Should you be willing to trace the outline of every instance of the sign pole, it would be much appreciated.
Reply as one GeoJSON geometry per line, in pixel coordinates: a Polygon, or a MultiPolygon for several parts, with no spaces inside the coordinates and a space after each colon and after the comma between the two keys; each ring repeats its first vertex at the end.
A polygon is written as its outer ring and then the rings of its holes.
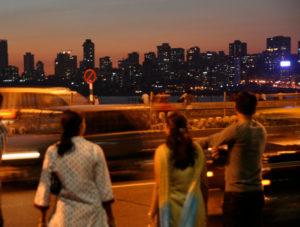
{"type": "Polygon", "coordinates": [[[89,92],[90,90],[89,100],[91,104],[94,104],[93,87],[93,83],[89,83],[89,92]]]}
{"type": "Polygon", "coordinates": [[[84,79],[88,84],[89,82],[89,89],[90,93],[89,97],[89,101],[91,104],[95,104],[95,101],[93,93],[93,83],[95,82],[96,78],[96,72],[92,69],[87,69],[84,73],[84,79]]]}

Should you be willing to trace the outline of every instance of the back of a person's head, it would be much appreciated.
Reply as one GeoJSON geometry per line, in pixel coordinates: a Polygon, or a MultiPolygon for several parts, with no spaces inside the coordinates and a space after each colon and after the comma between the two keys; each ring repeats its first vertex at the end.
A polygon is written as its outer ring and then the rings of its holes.
{"type": "Polygon", "coordinates": [[[63,129],[61,140],[58,146],[58,154],[62,155],[68,151],[73,147],[73,142],[72,144],[71,138],[79,135],[81,127],[81,124],[83,120],[82,116],[78,113],[74,111],[70,110],[67,110],[62,113],[60,121],[61,123],[62,131],[63,129]]]}
{"type": "Polygon", "coordinates": [[[167,125],[170,130],[172,136],[173,135],[178,135],[183,131],[187,131],[187,122],[186,118],[182,115],[178,113],[172,113],[167,119],[167,125]]]}
{"type": "Polygon", "coordinates": [[[78,135],[80,130],[80,126],[82,122],[82,116],[78,113],[74,111],[70,110],[67,110],[62,113],[60,123],[61,121],[61,126],[63,130],[63,134],[69,135],[72,136],[76,136],[78,135]]]}
{"type": "Polygon", "coordinates": [[[170,131],[169,135],[167,137],[167,146],[173,151],[174,167],[184,169],[188,166],[194,166],[195,152],[191,137],[189,136],[188,131],[187,119],[182,115],[177,113],[172,113],[167,119],[167,125],[170,131]],[[186,147],[185,152],[186,152],[186,156],[183,160],[181,155],[179,154],[178,149],[183,143],[186,147]]]}
{"type": "Polygon", "coordinates": [[[239,92],[236,97],[236,108],[239,113],[246,115],[253,115],[255,112],[257,104],[257,100],[256,96],[249,92],[239,92]]]}

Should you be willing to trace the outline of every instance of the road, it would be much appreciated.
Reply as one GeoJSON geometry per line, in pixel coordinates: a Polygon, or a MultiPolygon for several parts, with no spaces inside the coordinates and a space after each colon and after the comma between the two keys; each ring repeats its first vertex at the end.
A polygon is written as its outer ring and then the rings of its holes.
{"type": "MultiPolygon", "coordinates": [[[[153,180],[138,180],[134,181],[113,182],[113,187],[115,202],[113,205],[113,209],[117,227],[140,227],[147,226],[147,219],[146,215],[149,209],[151,200],[153,184],[153,180]]],[[[2,206],[5,223],[5,227],[25,226],[26,227],[37,226],[39,217],[39,211],[33,207],[33,200],[35,193],[36,183],[7,183],[3,185],[2,194],[2,206]]],[[[277,195],[277,200],[270,202],[270,197],[267,198],[265,213],[265,226],[298,226],[300,219],[299,220],[300,206],[300,197],[299,193],[288,192],[281,195],[282,196],[277,195]]],[[[210,189],[209,193],[208,214],[208,226],[215,227],[221,226],[221,217],[222,213],[221,209],[223,192],[217,189],[210,189]]],[[[51,197],[51,204],[53,205],[55,201],[55,197],[51,197]]]]}
{"type": "MultiPolygon", "coordinates": [[[[147,226],[147,217],[146,215],[149,209],[152,195],[153,181],[146,180],[148,181],[135,181],[118,183],[114,183],[113,186],[115,201],[113,205],[113,210],[115,217],[117,227],[134,227],[147,226]]],[[[25,226],[26,227],[37,226],[39,217],[39,211],[33,207],[33,201],[35,193],[36,183],[24,184],[26,183],[11,183],[9,184],[4,184],[2,192],[2,206],[5,223],[5,227],[25,226]]],[[[216,195],[222,196],[222,192],[216,193],[216,190],[214,196],[210,196],[210,214],[215,216],[213,219],[214,225],[209,226],[220,226],[221,217],[221,209],[213,209],[221,201],[216,195]]],[[[55,197],[51,197],[51,204],[53,205],[55,201],[55,197]]]]}

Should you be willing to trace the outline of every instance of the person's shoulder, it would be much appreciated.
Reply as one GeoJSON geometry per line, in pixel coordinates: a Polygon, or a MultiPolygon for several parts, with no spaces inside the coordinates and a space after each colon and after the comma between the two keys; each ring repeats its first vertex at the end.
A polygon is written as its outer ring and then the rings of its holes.
{"type": "Polygon", "coordinates": [[[163,144],[159,145],[156,149],[156,151],[160,151],[158,152],[163,151],[169,148],[167,147],[166,143],[163,144]]]}
{"type": "Polygon", "coordinates": [[[163,154],[170,153],[170,150],[166,143],[164,143],[160,145],[156,148],[155,153],[155,155],[159,155],[163,154]]]}
{"type": "Polygon", "coordinates": [[[239,128],[240,124],[236,122],[235,122],[231,124],[230,125],[223,129],[223,131],[230,131],[237,130],[239,128]]]}
{"type": "Polygon", "coordinates": [[[193,145],[196,150],[198,151],[202,151],[202,148],[199,143],[198,143],[194,141],[193,140],[193,145]]]}
{"type": "Polygon", "coordinates": [[[53,157],[57,154],[57,153],[59,142],[55,143],[51,145],[47,148],[46,155],[46,156],[53,157]]]}
{"type": "Polygon", "coordinates": [[[55,143],[49,146],[47,150],[49,152],[53,152],[57,150],[59,143],[58,141],[57,143],[55,143]]]}
{"type": "Polygon", "coordinates": [[[267,134],[267,132],[265,128],[260,122],[256,121],[255,122],[255,126],[265,134],[267,134]]]}

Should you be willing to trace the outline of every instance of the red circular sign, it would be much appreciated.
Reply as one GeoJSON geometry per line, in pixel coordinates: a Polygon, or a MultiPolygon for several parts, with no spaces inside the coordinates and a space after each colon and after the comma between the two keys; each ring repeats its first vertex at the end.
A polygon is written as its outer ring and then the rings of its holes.
{"type": "Polygon", "coordinates": [[[87,69],[84,73],[84,80],[88,83],[94,83],[96,80],[96,72],[92,69],[87,69]]]}

